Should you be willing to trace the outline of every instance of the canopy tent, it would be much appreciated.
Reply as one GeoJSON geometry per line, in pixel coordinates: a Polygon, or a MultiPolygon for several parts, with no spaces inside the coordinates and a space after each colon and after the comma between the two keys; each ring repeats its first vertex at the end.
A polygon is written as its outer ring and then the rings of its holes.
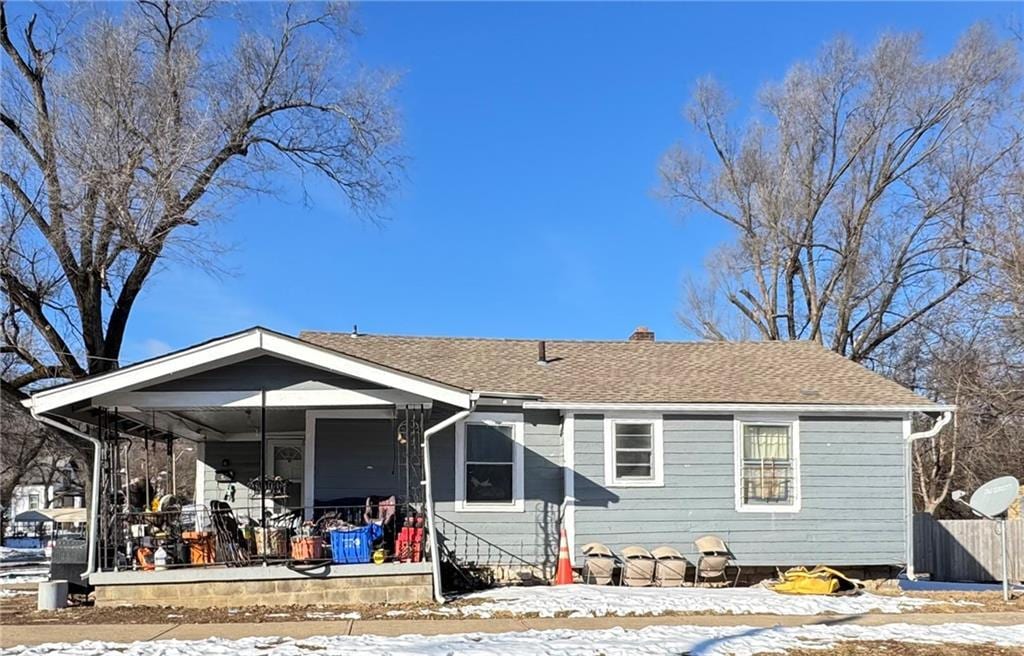
{"type": "Polygon", "coordinates": [[[85,508],[56,508],[52,509],[37,509],[25,511],[19,514],[14,517],[14,522],[37,523],[79,523],[84,524],[87,520],[87,512],[85,508]]]}

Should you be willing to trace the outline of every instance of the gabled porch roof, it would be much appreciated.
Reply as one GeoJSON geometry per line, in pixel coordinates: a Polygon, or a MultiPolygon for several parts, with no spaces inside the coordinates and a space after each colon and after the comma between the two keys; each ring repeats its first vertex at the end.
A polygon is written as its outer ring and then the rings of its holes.
{"type": "Polygon", "coordinates": [[[474,397],[472,391],[318,346],[260,327],[253,328],[116,370],[35,393],[24,402],[35,414],[53,413],[67,416],[87,406],[163,408],[167,409],[199,406],[233,408],[259,407],[264,400],[268,405],[291,406],[369,406],[421,399],[428,399],[463,409],[469,408],[474,397]],[[266,393],[266,399],[262,399],[260,390],[247,389],[192,392],[140,391],[167,381],[252,359],[262,355],[274,357],[366,382],[366,389],[275,390],[266,393]]]}

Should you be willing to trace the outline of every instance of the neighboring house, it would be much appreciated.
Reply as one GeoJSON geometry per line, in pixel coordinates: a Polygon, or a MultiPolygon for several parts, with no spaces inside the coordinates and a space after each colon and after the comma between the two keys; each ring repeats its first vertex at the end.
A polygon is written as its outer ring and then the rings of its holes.
{"type": "MultiPolygon", "coordinates": [[[[10,501],[10,506],[4,510],[3,537],[5,546],[41,546],[40,542],[45,535],[52,535],[54,529],[67,530],[75,528],[74,524],[62,523],[56,526],[51,522],[37,522],[14,521],[19,515],[23,516],[30,511],[65,508],[82,508],[84,503],[82,487],[76,483],[68,483],[48,484],[41,482],[38,477],[30,477],[27,482],[14,487],[10,501]],[[41,528],[44,535],[38,534],[41,528]]],[[[61,463],[63,481],[76,481],[73,465],[61,463]]]]}
{"type": "MultiPolygon", "coordinates": [[[[48,484],[35,480],[30,480],[14,487],[12,494],[9,512],[12,518],[25,511],[52,508],[81,508],[84,502],[81,484],[48,484]]],[[[69,474],[73,476],[73,472],[69,470],[69,474]]]]}
{"type": "MultiPolygon", "coordinates": [[[[658,341],[643,328],[621,342],[400,337],[304,331],[297,339],[257,327],[99,376],[37,393],[28,403],[38,415],[89,423],[170,431],[197,444],[196,502],[226,501],[239,517],[260,515],[259,505],[303,507],[308,517],[343,500],[391,496],[434,512],[439,546],[453,561],[550,574],[556,564],[559,530],[565,527],[577,567],[581,545],[596,540],[612,547],[672,545],[691,555],[693,538],[710,533],[724,537],[744,567],[810,565],[902,567],[909,559],[909,440],[914,412],[948,421],[951,408],[934,403],[812,342],[691,343],[658,341]],[[270,502],[255,487],[262,459],[268,474],[286,482],[270,502]],[[429,439],[429,471],[415,447],[429,439]]],[[[124,572],[94,578],[111,586],[163,581],[159,575],[124,572]]],[[[430,574],[415,563],[395,563],[395,573],[430,574]]]]}

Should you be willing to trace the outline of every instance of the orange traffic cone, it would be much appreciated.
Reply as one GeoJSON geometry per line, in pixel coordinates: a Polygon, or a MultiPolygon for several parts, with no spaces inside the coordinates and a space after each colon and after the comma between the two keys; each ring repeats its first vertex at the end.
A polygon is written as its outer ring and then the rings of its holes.
{"type": "Polygon", "coordinates": [[[566,532],[563,527],[560,532],[560,538],[559,553],[554,584],[557,585],[573,584],[573,574],[570,559],[566,532]]]}

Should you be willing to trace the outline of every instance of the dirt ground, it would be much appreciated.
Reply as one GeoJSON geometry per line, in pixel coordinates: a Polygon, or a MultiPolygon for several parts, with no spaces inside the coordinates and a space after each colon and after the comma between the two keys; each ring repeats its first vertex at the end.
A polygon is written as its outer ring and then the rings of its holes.
{"type": "MultiPolygon", "coordinates": [[[[214,608],[200,609],[165,607],[95,607],[90,602],[80,603],[57,612],[36,611],[36,595],[26,594],[17,596],[0,598],[0,624],[40,624],[55,623],[78,624],[127,623],[159,624],[164,623],[189,624],[218,623],[263,623],[268,622],[349,619],[345,614],[358,613],[361,619],[449,619],[439,612],[420,615],[419,611],[437,608],[432,604],[349,607],[327,606],[241,606],[235,608],[214,608]]],[[[914,612],[948,613],[1024,611],[1024,597],[1019,597],[1009,603],[1004,603],[998,593],[990,592],[970,593],[905,593],[909,596],[921,597],[943,602],[922,607],[914,612]]],[[[468,602],[456,602],[452,605],[458,606],[468,602]]]]}
{"type": "MultiPolygon", "coordinates": [[[[1000,647],[982,644],[960,645],[947,644],[929,645],[892,641],[853,641],[839,643],[830,647],[827,652],[830,656],[1019,656],[1024,653],[1024,648],[1012,647],[1000,647]]],[[[786,656],[822,656],[825,652],[820,649],[801,649],[787,651],[786,656]]]]}

